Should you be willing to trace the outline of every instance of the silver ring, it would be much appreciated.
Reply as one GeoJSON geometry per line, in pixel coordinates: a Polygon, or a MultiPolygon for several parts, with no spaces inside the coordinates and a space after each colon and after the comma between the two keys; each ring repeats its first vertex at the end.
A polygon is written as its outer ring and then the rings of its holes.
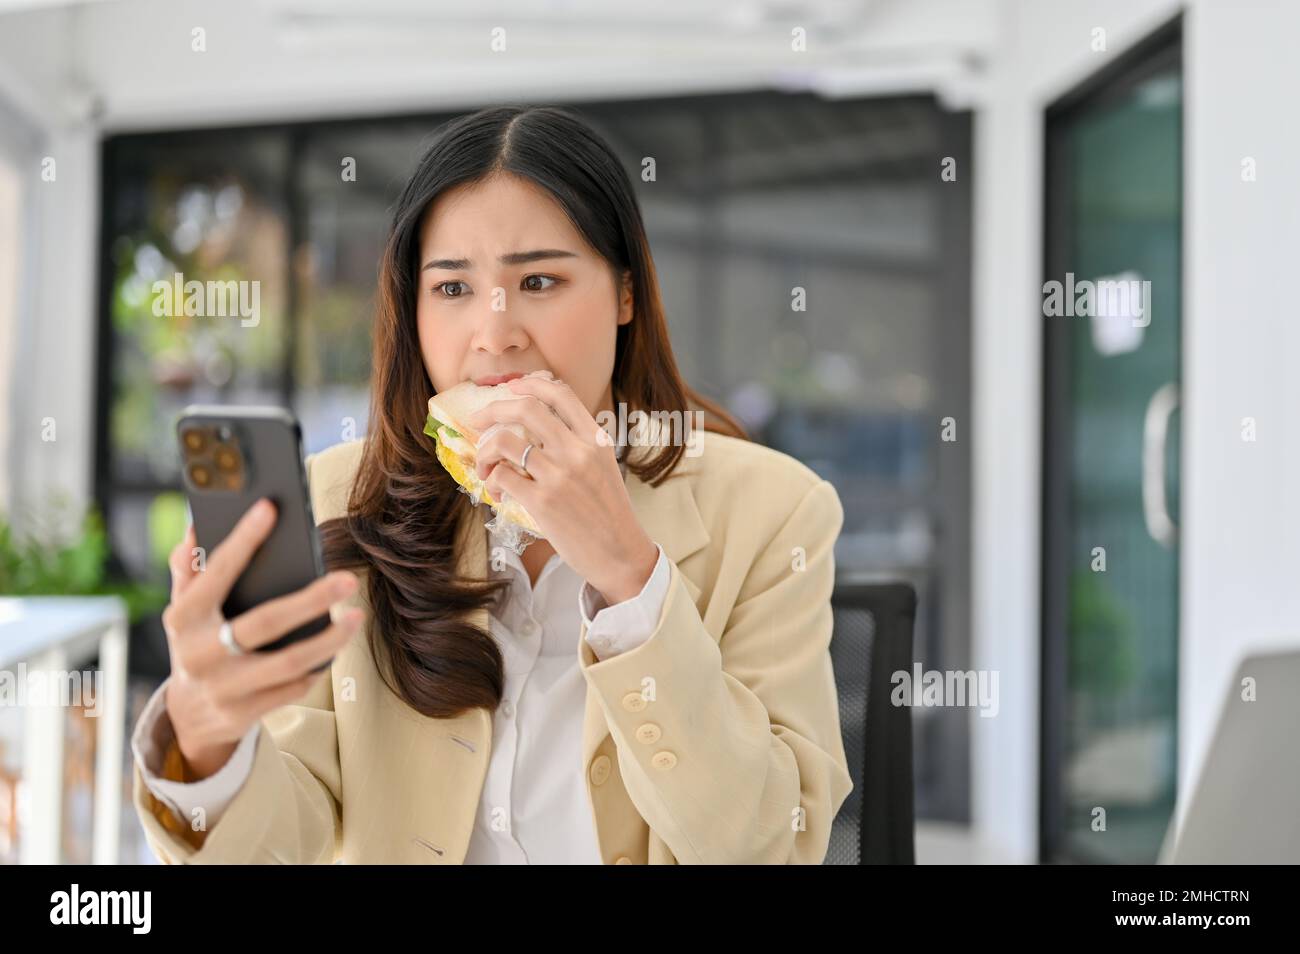
{"type": "Polygon", "coordinates": [[[520,468],[526,474],[528,474],[527,467],[527,461],[529,454],[534,447],[534,443],[529,443],[523,452],[521,457],[520,468]]]}
{"type": "Polygon", "coordinates": [[[240,656],[246,654],[246,650],[239,646],[234,639],[231,624],[229,620],[223,620],[218,635],[219,641],[227,650],[230,655],[240,656]]]}

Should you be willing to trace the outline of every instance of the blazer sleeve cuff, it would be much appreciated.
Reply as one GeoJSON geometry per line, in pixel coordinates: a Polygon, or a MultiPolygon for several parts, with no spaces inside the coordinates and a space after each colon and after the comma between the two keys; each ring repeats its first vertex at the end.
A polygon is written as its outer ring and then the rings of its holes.
{"type": "Polygon", "coordinates": [[[667,597],[671,573],[668,559],[661,546],[657,545],[658,557],[651,575],[637,596],[610,606],[598,591],[588,583],[584,583],[580,591],[579,606],[585,632],[584,639],[597,659],[604,660],[636,648],[650,638],[655,629],[667,597]]]}
{"type": "Polygon", "coordinates": [[[188,823],[201,811],[206,825],[213,825],[229,805],[251,772],[259,725],[253,725],[240,741],[228,761],[216,772],[206,778],[192,782],[183,781],[182,761],[165,703],[166,679],[148,701],[132,735],[131,746],[143,781],[155,797],[173,811],[178,819],[188,823]]]}

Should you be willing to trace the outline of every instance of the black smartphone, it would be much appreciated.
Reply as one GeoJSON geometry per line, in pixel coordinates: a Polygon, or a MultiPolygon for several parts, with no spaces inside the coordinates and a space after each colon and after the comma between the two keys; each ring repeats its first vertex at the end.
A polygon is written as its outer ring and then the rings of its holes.
{"type": "MultiPolygon", "coordinates": [[[[267,497],[276,505],[276,522],[269,537],[263,542],[231,589],[222,609],[228,621],[265,601],[297,591],[325,573],[313,514],[302,452],[301,428],[293,414],[280,407],[190,405],[183,410],[177,422],[182,474],[198,546],[209,556],[258,498],[267,497]]],[[[327,612],[258,650],[272,652],[324,630],[332,621],[327,612]]],[[[312,671],[319,672],[330,666],[328,661],[312,671]]]]}

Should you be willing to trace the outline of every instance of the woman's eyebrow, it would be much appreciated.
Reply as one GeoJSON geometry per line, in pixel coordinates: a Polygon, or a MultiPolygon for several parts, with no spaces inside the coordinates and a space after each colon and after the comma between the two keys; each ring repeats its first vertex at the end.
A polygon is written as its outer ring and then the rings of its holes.
{"type": "MultiPolygon", "coordinates": [[[[576,253],[567,250],[557,249],[541,249],[531,251],[510,253],[499,257],[499,261],[506,265],[515,265],[528,263],[541,260],[561,258],[578,257],[576,253]]],[[[421,271],[432,269],[465,270],[471,267],[471,261],[467,259],[434,259],[422,266],[421,271]]]]}

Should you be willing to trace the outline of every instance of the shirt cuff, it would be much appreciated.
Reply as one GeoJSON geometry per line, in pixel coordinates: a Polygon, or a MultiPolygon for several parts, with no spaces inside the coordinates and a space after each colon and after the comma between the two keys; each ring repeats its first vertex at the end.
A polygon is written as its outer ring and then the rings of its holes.
{"type": "Polygon", "coordinates": [[[205,828],[211,829],[236,795],[251,772],[260,723],[255,723],[240,741],[230,758],[217,772],[201,780],[187,783],[167,777],[167,755],[176,737],[165,706],[166,679],[150,698],[142,713],[131,738],[132,751],[143,781],[156,798],[165,803],[182,822],[191,823],[196,809],[203,809],[205,828]]]}
{"type": "Polygon", "coordinates": [[[584,582],[579,595],[579,606],[583,621],[587,627],[585,638],[598,659],[602,660],[635,648],[649,639],[657,626],[667,596],[670,579],[669,561],[661,546],[657,545],[659,556],[650,577],[638,595],[611,606],[590,583],[584,582]]]}

